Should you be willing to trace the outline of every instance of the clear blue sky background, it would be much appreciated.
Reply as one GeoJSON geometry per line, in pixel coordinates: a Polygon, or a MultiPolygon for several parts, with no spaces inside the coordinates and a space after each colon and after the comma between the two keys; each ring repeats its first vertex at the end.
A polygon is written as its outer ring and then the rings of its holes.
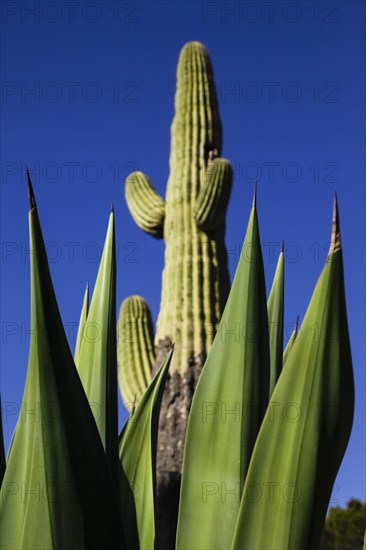
{"type": "Polygon", "coordinates": [[[1,182],[2,299],[1,394],[7,410],[4,427],[7,447],[18,415],[10,413],[13,405],[21,402],[29,347],[29,276],[27,203],[24,168],[27,163],[32,174],[57,297],[72,348],[75,340],[69,326],[77,324],[86,280],[93,286],[106,230],[111,200],[115,203],[118,247],[118,305],[127,295],[139,293],[148,299],[155,321],[159,307],[164,244],[143,234],[133,222],[124,201],[123,180],[134,168],[147,172],[162,195],[166,186],[177,60],[181,47],[189,40],[201,40],[209,49],[214,66],[224,133],[224,156],[234,164],[235,181],[227,218],[227,247],[233,276],[249,214],[254,179],[259,181],[259,216],[268,291],[282,238],[286,244],[286,308],[287,338],[297,315],[303,316],[326,255],[330,234],[333,191],[339,194],[349,320],[356,384],[356,414],[351,440],[337,480],[331,503],[343,505],[351,497],[365,498],[365,289],[365,5],[364,1],[306,2],[116,2],[97,2],[77,2],[73,9],[63,2],[2,2],[2,117],[1,182]],[[36,14],[26,13],[36,4],[36,14]]]}

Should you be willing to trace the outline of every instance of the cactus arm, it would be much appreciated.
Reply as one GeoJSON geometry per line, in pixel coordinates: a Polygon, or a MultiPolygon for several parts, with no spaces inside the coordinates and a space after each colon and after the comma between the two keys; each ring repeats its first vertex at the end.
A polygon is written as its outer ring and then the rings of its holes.
{"type": "Polygon", "coordinates": [[[162,238],[164,225],[165,211],[165,202],[156,192],[147,177],[140,172],[134,172],[126,178],[125,193],[126,201],[131,214],[137,225],[145,232],[156,238],[162,238]]]}
{"type": "Polygon", "coordinates": [[[204,174],[204,181],[196,201],[196,210],[195,215],[197,226],[204,231],[212,230],[221,222],[225,219],[227,205],[229,200],[232,184],[232,169],[230,164],[226,159],[216,158],[209,162],[204,174]]]}
{"type": "Polygon", "coordinates": [[[120,389],[123,400],[126,406],[133,403],[137,405],[149,383],[151,378],[151,372],[154,361],[153,328],[150,310],[144,299],[138,296],[131,296],[122,302],[118,323],[118,348],[117,352],[118,362],[118,376],[120,389]]]}

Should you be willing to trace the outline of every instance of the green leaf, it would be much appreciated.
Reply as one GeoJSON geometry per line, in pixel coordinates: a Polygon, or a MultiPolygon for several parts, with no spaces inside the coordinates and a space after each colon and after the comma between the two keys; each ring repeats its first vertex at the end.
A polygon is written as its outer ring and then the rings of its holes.
{"type": "Polygon", "coordinates": [[[6,467],[6,461],[4,443],[3,434],[2,417],[2,413],[1,396],[0,399],[0,488],[1,486],[4,475],[6,467]]]}
{"type": "Polygon", "coordinates": [[[256,209],[254,202],[251,212],[245,239],[230,294],[215,338],[197,385],[189,417],[185,444],[176,547],[180,549],[229,549],[232,540],[246,473],[254,444],[268,402],[269,388],[269,357],[268,324],[265,283],[256,209]]]}
{"type": "Polygon", "coordinates": [[[297,340],[298,336],[298,331],[299,317],[297,317],[297,318],[294,329],[289,339],[285,349],[283,353],[283,366],[284,366],[287,360],[291,350],[297,340]]]}
{"type": "Polygon", "coordinates": [[[117,347],[116,330],[116,269],[114,223],[114,215],[113,210],[110,215],[106,238],[102,256],[86,322],[83,332],[78,362],[78,371],[91,407],[94,411],[98,428],[116,485],[118,484],[119,469],[118,450],[118,398],[117,375],[117,362],[116,351],[117,347]]]}
{"type": "Polygon", "coordinates": [[[156,528],[155,522],[156,468],[156,456],[159,413],[166,380],[172,355],[172,350],[147,388],[141,400],[131,416],[121,435],[120,448],[120,457],[123,473],[123,478],[121,486],[121,499],[124,504],[123,522],[126,535],[128,550],[140,550],[154,549],[156,528]]]}
{"type": "Polygon", "coordinates": [[[283,353],[284,302],[284,257],[283,246],[279,257],[273,282],[267,305],[268,311],[269,332],[270,346],[270,386],[269,395],[271,396],[282,369],[283,353]]]}
{"type": "Polygon", "coordinates": [[[31,279],[31,339],[28,369],[21,411],[10,452],[0,495],[1,535],[1,549],[83,550],[112,548],[117,550],[123,547],[123,531],[119,512],[118,499],[95,422],[80,381],[68,344],[60,316],[48,267],[47,258],[31,185],[29,180],[31,209],[29,214],[31,279]]]}
{"type": "Polygon", "coordinates": [[[85,327],[87,320],[89,305],[89,294],[88,285],[87,283],[86,288],[84,295],[81,313],[79,322],[76,342],[74,356],[74,361],[76,366],[78,367],[79,361],[80,352],[81,344],[85,327]]]}
{"type": "Polygon", "coordinates": [[[301,336],[291,351],[275,389],[255,446],[246,481],[246,489],[243,493],[239,518],[233,545],[233,550],[298,549],[314,549],[318,548],[333,484],[347,445],[351,430],[354,406],[354,387],[351,355],[347,322],[342,255],[340,244],[338,212],[335,202],[332,242],[326,264],[317,283],[301,327],[301,336]]]}

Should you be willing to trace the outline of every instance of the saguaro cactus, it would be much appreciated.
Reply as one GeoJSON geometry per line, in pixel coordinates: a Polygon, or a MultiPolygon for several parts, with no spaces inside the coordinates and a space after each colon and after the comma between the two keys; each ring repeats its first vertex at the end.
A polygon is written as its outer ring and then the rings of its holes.
{"type": "MultiPolygon", "coordinates": [[[[175,114],[171,129],[170,173],[168,181],[165,202],[155,191],[148,178],[139,171],[127,177],[125,190],[126,200],[133,219],[142,230],[156,238],[164,238],[166,244],[160,309],[155,338],[156,367],[160,364],[172,344],[176,346],[162,408],[158,452],[158,479],[160,498],[167,487],[168,509],[172,511],[171,488],[179,479],[185,427],[194,387],[211,344],[226,301],[230,285],[225,244],[225,216],[232,183],[232,170],[229,162],[221,158],[222,131],[211,63],[206,47],[197,42],[190,42],[184,46],[180,54],[177,71],[177,86],[175,100],[175,114]]],[[[119,360],[121,372],[128,370],[135,371],[140,366],[131,364],[132,354],[127,352],[127,348],[133,346],[127,342],[120,347],[119,360]]],[[[120,376],[121,385],[128,383],[128,377],[120,376]]],[[[151,344],[146,340],[147,348],[151,344]]]]}

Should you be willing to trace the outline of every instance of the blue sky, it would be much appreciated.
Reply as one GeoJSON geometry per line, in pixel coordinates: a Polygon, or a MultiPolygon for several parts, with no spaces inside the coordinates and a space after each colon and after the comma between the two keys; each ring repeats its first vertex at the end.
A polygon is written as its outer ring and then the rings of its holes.
{"type": "Polygon", "coordinates": [[[111,201],[115,203],[118,262],[117,306],[130,293],[146,296],[156,320],[159,307],[164,244],[143,234],[132,221],[124,200],[123,181],[130,172],[139,168],[149,175],[159,193],[164,195],[167,181],[171,123],[173,116],[176,64],[181,47],[189,40],[199,40],[208,46],[214,68],[224,135],[223,156],[231,160],[236,174],[227,217],[227,243],[231,273],[233,277],[249,214],[254,180],[258,178],[258,209],[268,292],[282,238],[285,242],[286,276],[286,321],[288,337],[297,315],[302,319],[325,258],[329,242],[333,193],[338,192],[344,253],[347,301],[356,386],[356,414],[350,444],[337,479],[331,503],[343,505],[351,497],[365,498],[365,296],[364,291],[365,269],[365,5],[363,1],[227,2],[130,2],[106,1],[100,2],[2,2],[1,242],[2,246],[1,313],[1,394],[6,411],[4,421],[6,447],[14,428],[24,385],[29,345],[29,273],[27,201],[25,186],[25,165],[30,168],[59,305],[72,348],[86,281],[94,283],[106,230],[111,201]]]}

